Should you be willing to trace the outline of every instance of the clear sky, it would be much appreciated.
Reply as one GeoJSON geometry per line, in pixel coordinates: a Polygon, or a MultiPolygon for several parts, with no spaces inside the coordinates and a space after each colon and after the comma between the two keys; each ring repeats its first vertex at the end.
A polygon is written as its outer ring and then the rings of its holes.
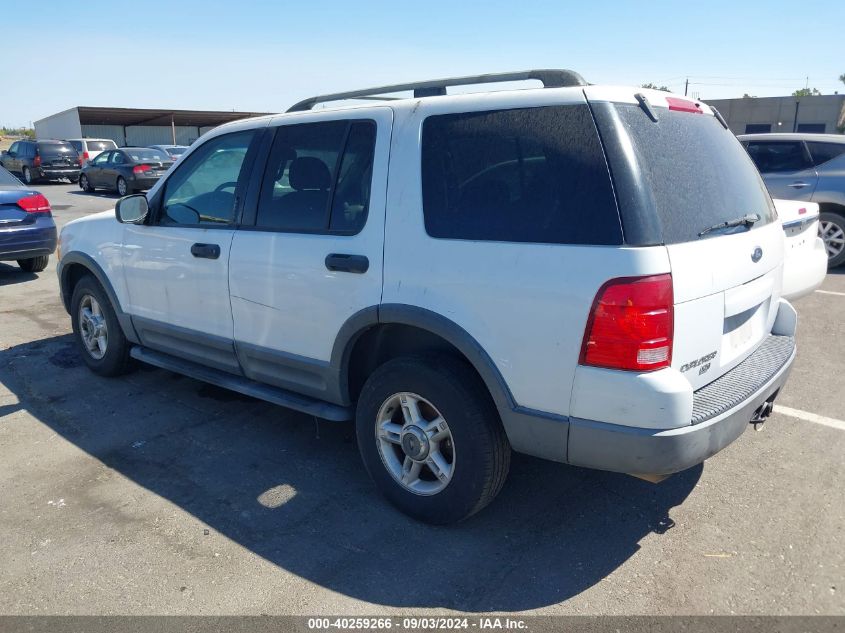
{"type": "Polygon", "coordinates": [[[0,19],[4,42],[0,73],[0,125],[19,126],[76,105],[260,111],[281,111],[298,99],[315,94],[428,78],[534,68],[572,68],[594,83],[642,84],[650,81],[683,93],[685,77],[690,77],[690,92],[701,98],[786,95],[808,83],[826,94],[845,90],[838,78],[845,70],[845,0],[698,1],[648,2],[592,0],[569,3],[522,0],[329,1],[173,0],[88,0],[25,2],[0,0],[0,19]]]}

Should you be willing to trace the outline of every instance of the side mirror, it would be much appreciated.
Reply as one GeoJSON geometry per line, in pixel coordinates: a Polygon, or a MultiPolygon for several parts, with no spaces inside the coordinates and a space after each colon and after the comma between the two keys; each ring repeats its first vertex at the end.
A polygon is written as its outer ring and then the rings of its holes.
{"type": "Polygon", "coordinates": [[[145,194],[136,194],[123,197],[118,200],[115,209],[115,215],[118,222],[133,224],[143,224],[149,212],[149,207],[145,194]]]}

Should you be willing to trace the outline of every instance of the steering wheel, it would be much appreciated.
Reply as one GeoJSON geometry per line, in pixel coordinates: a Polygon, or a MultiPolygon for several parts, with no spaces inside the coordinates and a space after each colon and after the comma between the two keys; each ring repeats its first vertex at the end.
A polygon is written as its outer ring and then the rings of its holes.
{"type": "Polygon", "coordinates": [[[227,188],[236,188],[237,186],[237,182],[226,182],[216,187],[214,191],[219,192],[227,188]]]}

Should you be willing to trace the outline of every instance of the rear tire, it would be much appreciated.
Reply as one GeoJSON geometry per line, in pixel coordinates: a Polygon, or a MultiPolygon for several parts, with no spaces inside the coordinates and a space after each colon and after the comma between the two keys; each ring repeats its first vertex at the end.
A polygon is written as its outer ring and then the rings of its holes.
{"type": "Polygon", "coordinates": [[[826,250],[828,255],[828,268],[831,269],[845,263],[845,217],[836,213],[830,212],[821,212],[819,218],[819,235],[825,243],[826,250]]]}
{"type": "Polygon", "coordinates": [[[74,287],[71,302],[71,314],[74,337],[84,362],[93,372],[103,376],[116,376],[126,373],[134,368],[134,364],[129,354],[131,346],[123,333],[115,312],[104,290],[93,276],[86,275],[74,287]]]}
{"type": "Polygon", "coordinates": [[[510,462],[510,447],[496,409],[484,384],[470,366],[458,358],[445,355],[399,357],[382,365],[368,378],[359,397],[356,414],[356,433],[360,452],[366,468],[379,490],[398,509],[416,519],[430,524],[446,524],[463,520],[485,507],[499,492],[506,478],[510,462]]]}
{"type": "Polygon", "coordinates": [[[34,181],[30,168],[25,165],[22,169],[22,179],[25,184],[28,185],[32,184],[34,181]]]}
{"type": "Polygon", "coordinates": [[[88,193],[94,192],[95,188],[91,186],[88,176],[84,174],[82,174],[79,179],[79,185],[82,190],[88,193]]]}
{"type": "Polygon", "coordinates": [[[48,265],[49,256],[40,256],[38,257],[30,258],[19,260],[17,262],[20,268],[24,271],[30,273],[42,272],[48,265]]]}

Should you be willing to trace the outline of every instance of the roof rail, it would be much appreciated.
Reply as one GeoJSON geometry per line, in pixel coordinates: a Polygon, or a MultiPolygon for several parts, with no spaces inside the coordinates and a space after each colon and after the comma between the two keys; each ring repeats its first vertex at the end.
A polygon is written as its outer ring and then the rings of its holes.
{"type": "Polygon", "coordinates": [[[581,75],[571,70],[542,69],[450,78],[384,86],[374,88],[316,96],[300,101],[289,108],[287,112],[307,111],[319,103],[352,99],[362,99],[379,95],[412,90],[415,98],[446,95],[447,86],[455,86],[530,80],[538,80],[543,83],[544,88],[552,88],[588,85],[581,75]]]}

